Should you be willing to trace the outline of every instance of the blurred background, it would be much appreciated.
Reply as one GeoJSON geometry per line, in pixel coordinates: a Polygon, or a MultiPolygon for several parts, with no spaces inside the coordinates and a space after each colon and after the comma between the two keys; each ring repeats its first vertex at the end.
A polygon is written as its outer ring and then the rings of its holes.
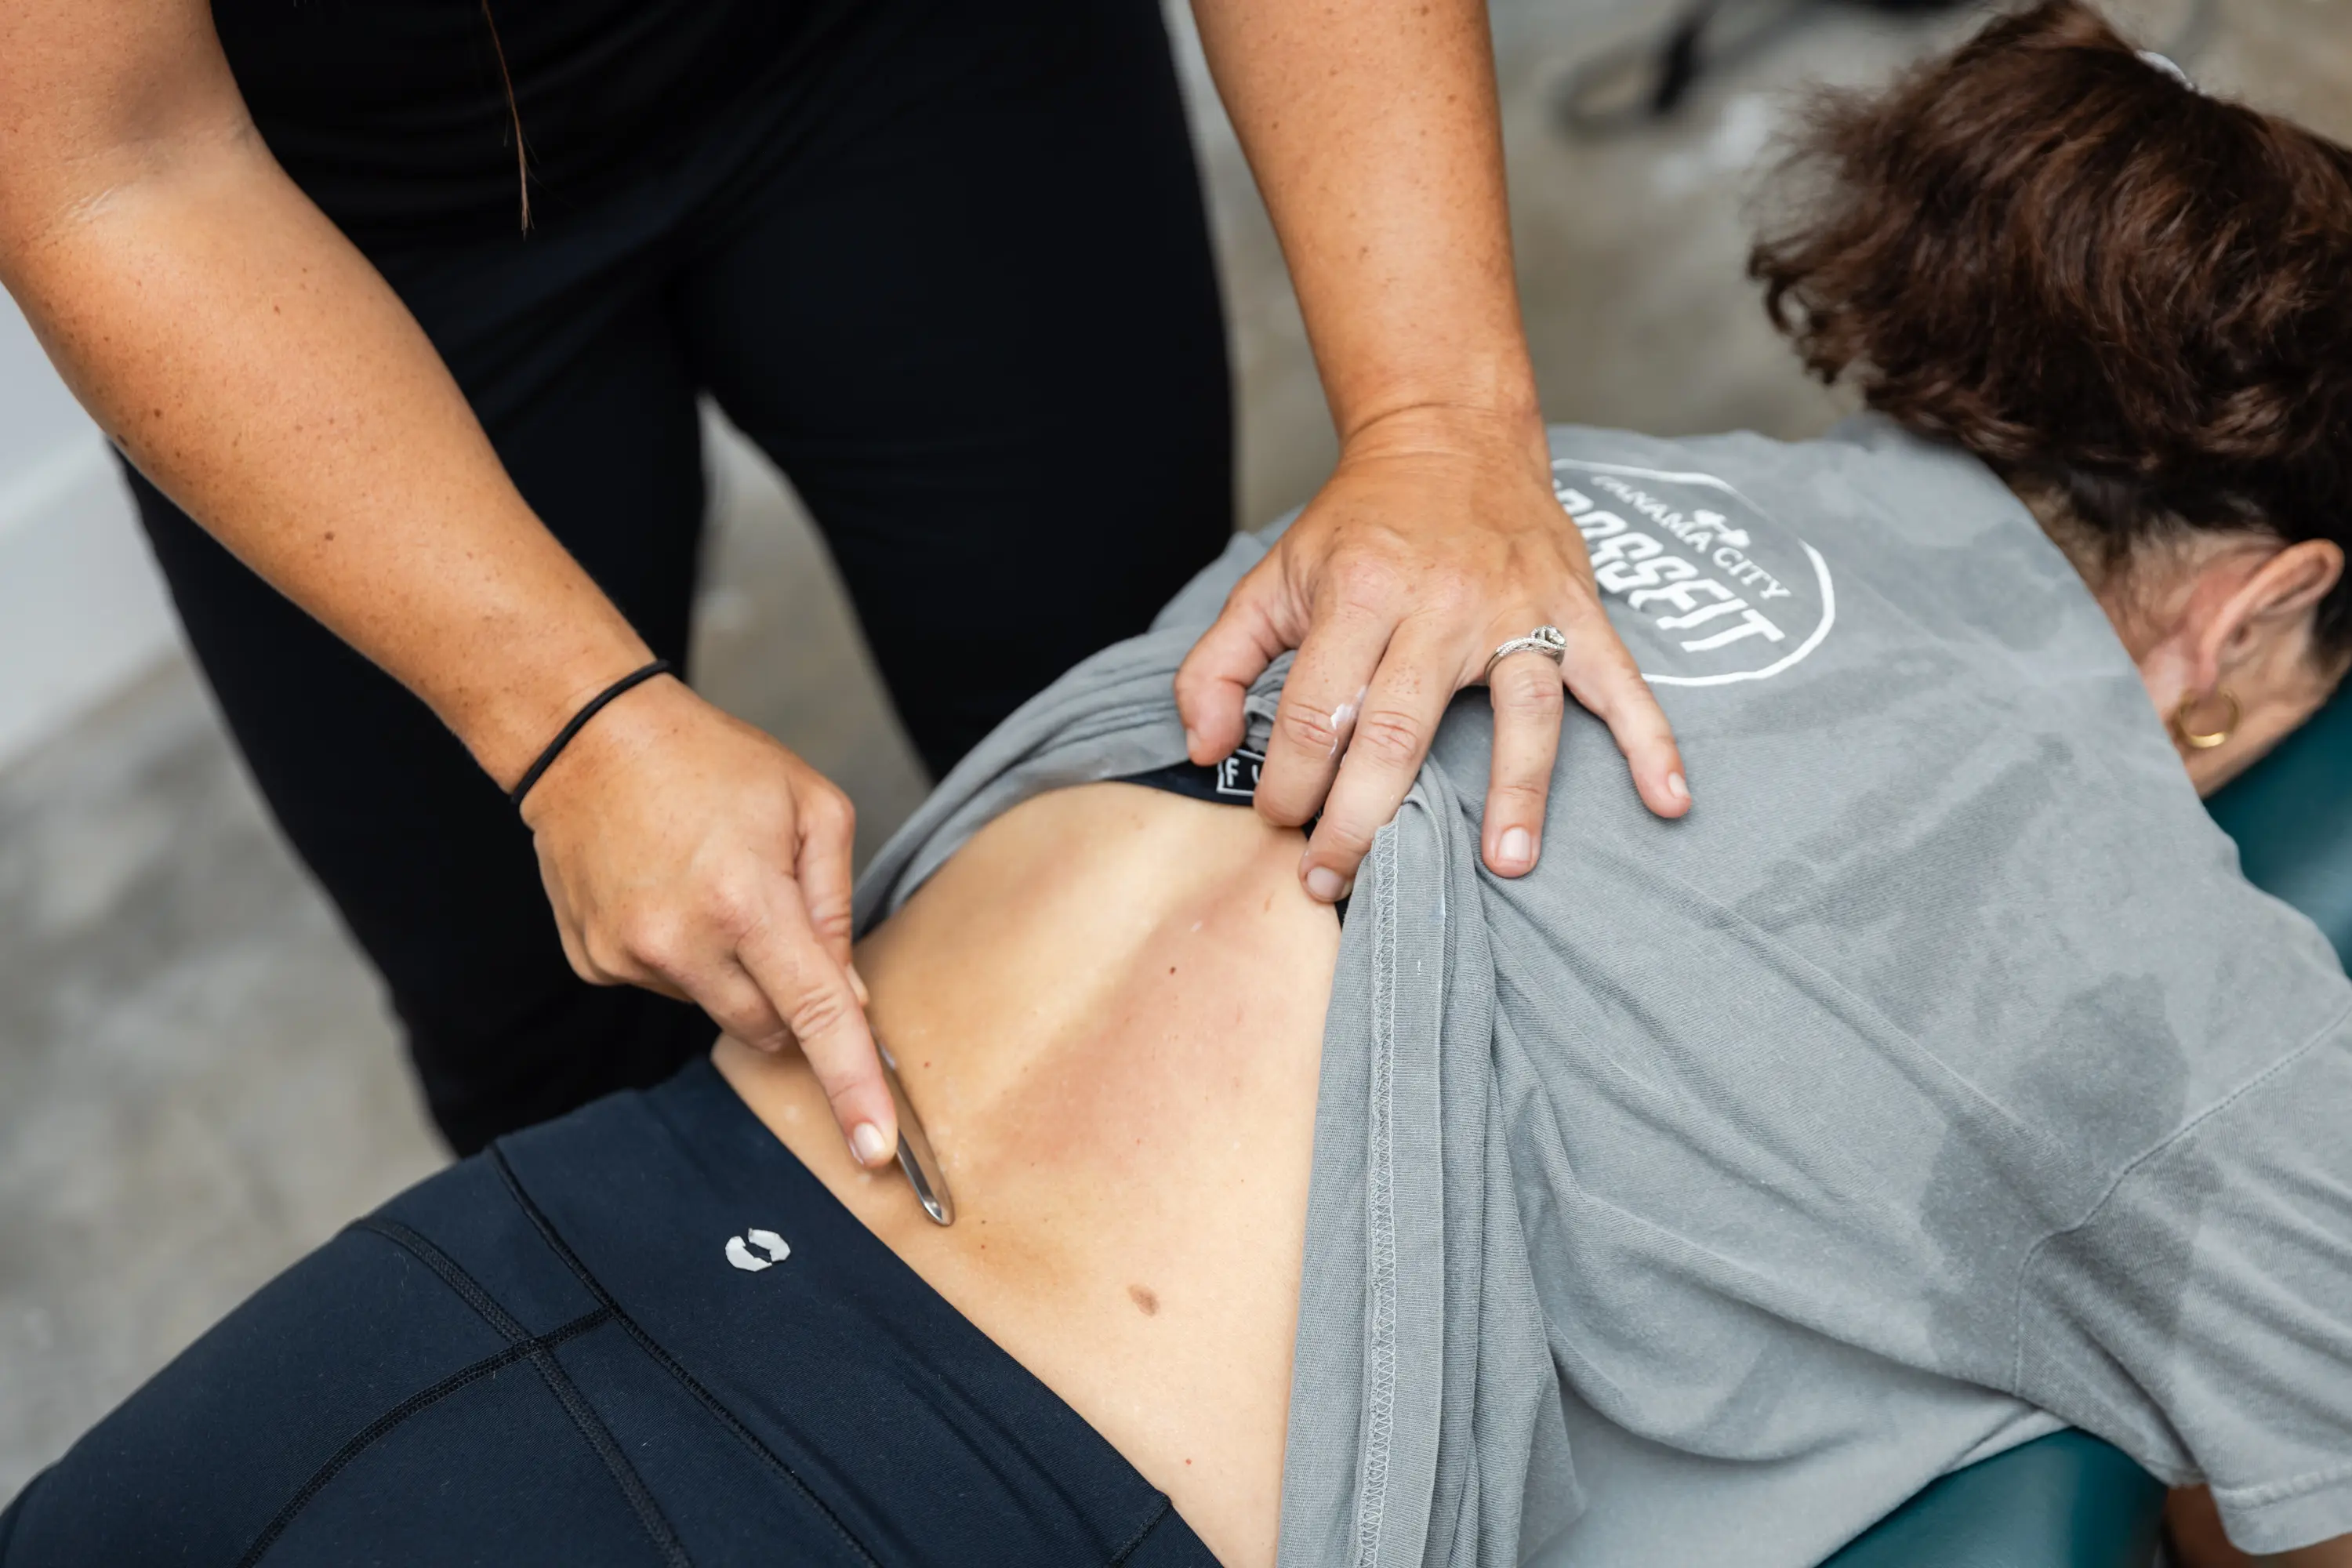
{"type": "MultiPolygon", "coordinates": [[[[189,664],[103,441],[57,382],[14,309],[0,297],[0,1501],[245,1294],[346,1222],[441,1164],[375,982],[265,816],[189,664]]],[[[1805,84],[1874,82],[1976,25],[1973,5],[1879,10],[1821,0],[1728,0],[1695,50],[1699,69],[1667,118],[1652,118],[1661,50],[1684,6],[1650,0],[1494,0],[1523,299],[1549,418],[1677,434],[1744,427],[1790,438],[1820,431],[1843,409],[1805,379],[1766,324],[1741,268],[1760,174],[1805,84]]],[[[795,747],[857,800],[861,857],[871,853],[928,787],[867,663],[822,548],[782,479],[714,416],[707,457],[716,480],[696,652],[697,688],[795,747]]],[[[1337,450],[1276,246],[1181,6],[1172,12],[1217,231],[1239,396],[1239,521],[1255,526],[1309,497],[1337,450]]],[[[2127,0],[2108,8],[2145,43],[2173,50],[2200,83],[2352,140],[2352,0],[2127,0]]]]}

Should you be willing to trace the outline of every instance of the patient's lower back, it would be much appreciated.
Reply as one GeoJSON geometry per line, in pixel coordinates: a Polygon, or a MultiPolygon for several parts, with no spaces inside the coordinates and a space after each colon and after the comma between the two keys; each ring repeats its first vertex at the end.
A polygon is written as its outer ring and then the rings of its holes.
{"type": "Polygon", "coordinates": [[[854,1211],[930,1283],[1110,1438],[1228,1564],[1272,1562],[1322,1024],[1340,932],[1332,913],[1298,890],[1299,835],[1268,827],[1252,813],[1112,783],[1041,796],[984,827],[858,951],[877,1029],[891,1042],[959,1205],[953,1228],[930,1226],[896,1174],[866,1175],[850,1164],[806,1067],[723,1046],[719,1062],[747,1101],[854,1211]]]}

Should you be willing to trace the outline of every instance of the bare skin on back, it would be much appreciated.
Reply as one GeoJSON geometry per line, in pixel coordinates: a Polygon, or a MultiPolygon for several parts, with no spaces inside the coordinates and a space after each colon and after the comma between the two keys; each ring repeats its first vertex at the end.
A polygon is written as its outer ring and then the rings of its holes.
{"type": "Polygon", "coordinates": [[[895,1172],[862,1172],[843,1149],[819,1083],[804,1062],[721,1041],[716,1062],[754,1111],[894,1252],[1120,1448],[1230,1568],[1273,1563],[1322,1026],[1340,931],[1331,910],[1303,894],[1297,871],[1303,837],[1239,810],[1122,784],[1096,784],[1034,799],[986,826],[857,951],[876,1026],[891,1046],[945,1167],[959,1209],[951,1229],[931,1225],[895,1172]]]}

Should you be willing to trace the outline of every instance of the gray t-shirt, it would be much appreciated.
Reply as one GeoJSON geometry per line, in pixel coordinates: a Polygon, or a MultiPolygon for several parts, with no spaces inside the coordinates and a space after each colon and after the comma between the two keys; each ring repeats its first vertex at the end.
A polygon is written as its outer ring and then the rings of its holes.
{"type": "MultiPolygon", "coordinates": [[[[1326,1032],[1283,1505],[1283,1565],[1812,1563],[1942,1472],[2064,1422],[2109,1438],[2165,1480],[2210,1479],[2238,1543],[2271,1552],[2352,1531],[2352,984],[2310,923],[2242,879],[2098,605],[2014,499],[1976,462],[1864,418],[1811,444],[1555,430],[1556,489],[1587,535],[1612,613],[1676,726],[1700,805],[1678,824],[1643,811],[1602,728],[1570,709],[1540,868],[1517,882],[1491,877],[1476,858],[1491,722],[1481,693],[1457,700],[1407,805],[1377,842],[1350,906],[1326,1032]]],[[[1138,638],[1093,658],[1010,720],[945,782],[860,885],[861,921],[894,906],[988,818],[1041,790],[1172,763],[1183,751],[1169,677],[1262,542],[1245,537],[1138,638]]],[[[1279,666],[1252,700],[1268,712],[1279,666]]]]}

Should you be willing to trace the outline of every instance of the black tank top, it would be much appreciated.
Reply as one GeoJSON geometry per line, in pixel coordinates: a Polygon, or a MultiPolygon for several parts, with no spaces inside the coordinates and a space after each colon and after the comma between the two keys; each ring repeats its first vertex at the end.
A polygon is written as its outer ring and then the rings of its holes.
{"type": "Polygon", "coordinates": [[[214,0],[215,23],[236,78],[265,140],[286,170],[345,232],[362,243],[518,232],[520,199],[511,118],[499,65],[501,47],[530,159],[534,218],[551,218],[587,204],[656,160],[807,43],[825,5],[810,0],[488,0],[487,17],[482,0],[214,0]]]}

